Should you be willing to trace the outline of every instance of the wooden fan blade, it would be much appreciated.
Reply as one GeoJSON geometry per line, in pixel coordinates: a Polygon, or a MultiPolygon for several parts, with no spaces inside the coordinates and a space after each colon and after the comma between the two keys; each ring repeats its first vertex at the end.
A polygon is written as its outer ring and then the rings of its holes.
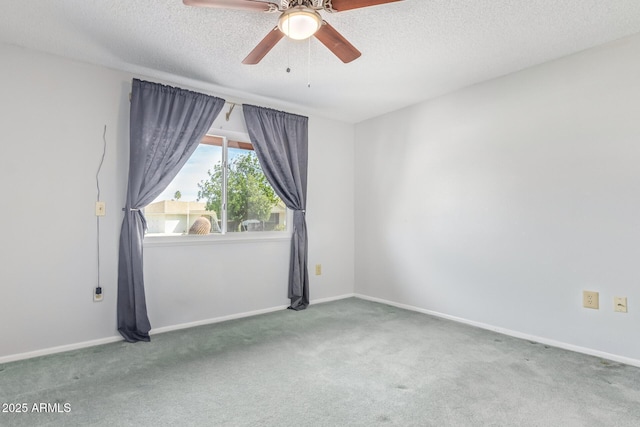
{"type": "Polygon", "coordinates": [[[276,25],[265,37],[248,55],[242,62],[243,64],[250,65],[254,65],[260,62],[265,55],[284,37],[284,32],[283,34],[276,25]]]}
{"type": "Polygon", "coordinates": [[[351,43],[329,24],[324,20],[319,30],[315,33],[315,37],[330,50],[341,60],[345,63],[348,63],[356,59],[361,56],[361,52],[356,49],[351,43]]]}
{"type": "Polygon", "coordinates": [[[332,0],[331,4],[333,9],[339,12],[353,9],[366,7],[385,4],[403,0],[332,0]]]}
{"type": "Polygon", "coordinates": [[[206,7],[213,8],[237,9],[240,10],[252,10],[268,12],[274,10],[278,10],[278,4],[270,2],[266,2],[247,0],[183,0],[183,3],[188,6],[206,7]]]}

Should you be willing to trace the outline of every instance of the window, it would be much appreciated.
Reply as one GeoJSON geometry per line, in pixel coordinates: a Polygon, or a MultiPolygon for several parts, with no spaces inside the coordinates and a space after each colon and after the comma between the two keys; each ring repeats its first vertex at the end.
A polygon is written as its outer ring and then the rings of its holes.
{"type": "Polygon", "coordinates": [[[165,191],[144,209],[148,227],[147,236],[205,235],[250,232],[275,231],[286,231],[287,209],[268,182],[261,168],[252,144],[248,142],[232,141],[220,136],[206,135],[190,158],[165,191]]]}

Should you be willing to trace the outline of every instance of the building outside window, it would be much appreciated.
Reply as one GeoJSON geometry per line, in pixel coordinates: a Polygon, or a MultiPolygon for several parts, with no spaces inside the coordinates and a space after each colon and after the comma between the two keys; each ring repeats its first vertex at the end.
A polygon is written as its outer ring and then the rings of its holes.
{"type": "Polygon", "coordinates": [[[232,141],[224,137],[206,135],[197,148],[194,153],[168,187],[151,203],[144,210],[148,226],[147,236],[203,235],[271,231],[287,231],[287,208],[275,193],[263,173],[252,145],[248,142],[232,141]]]}

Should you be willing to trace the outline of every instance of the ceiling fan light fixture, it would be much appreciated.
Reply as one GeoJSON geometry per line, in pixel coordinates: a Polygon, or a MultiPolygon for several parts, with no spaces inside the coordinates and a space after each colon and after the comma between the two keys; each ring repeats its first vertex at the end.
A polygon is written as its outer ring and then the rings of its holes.
{"type": "Polygon", "coordinates": [[[278,23],[278,28],[288,37],[295,40],[303,40],[309,38],[318,31],[322,23],[322,19],[318,12],[310,8],[302,6],[296,6],[285,11],[280,17],[278,23]]]}

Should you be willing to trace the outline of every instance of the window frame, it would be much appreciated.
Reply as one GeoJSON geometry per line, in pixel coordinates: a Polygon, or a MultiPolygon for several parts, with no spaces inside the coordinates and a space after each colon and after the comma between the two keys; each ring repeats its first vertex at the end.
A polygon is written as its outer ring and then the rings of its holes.
{"type": "Polygon", "coordinates": [[[255,151],[253,145],[248,140],[248,135],[232,131],[231,139],[222,131],[218,129],[213,132],[206,134],[198,144],[220,146],[222,150],[223,179],[222,186],[222,201],[223,207],[221,214],[221,233],[212,233],[205,235],[196,235],[188,234],[176,236],[172,235],[145,235],[143,241],[144,246],[171,246],[228,243],[248,243],[289,240],[293,234],[292,228],[293,212],[287,206],[285,219],[286,229],[282,231],[227,232],[227,212],[228,150],[230,142],[240,149],[255,151]]]}

